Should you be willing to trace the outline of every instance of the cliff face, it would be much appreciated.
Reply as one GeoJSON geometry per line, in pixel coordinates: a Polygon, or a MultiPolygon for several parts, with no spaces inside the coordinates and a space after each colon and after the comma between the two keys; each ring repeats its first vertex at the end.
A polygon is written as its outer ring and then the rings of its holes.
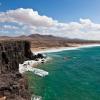
{"type": "Polygon", "coordinates": [[[19,73],[18,68],[19,70],[19,63],[23,63],[24,61],[28,59],[32,59],[32,54],[30,48],[30,43],[28,41],[12,40],[11,41],[7,40],[8,41],[2,40],[4,41],[0,41],[0,98],[2,97],[7,98],[4,100],[30,100],[31,98],[30,94],[28,90],[27,81],[25,77],[19,73]]]}

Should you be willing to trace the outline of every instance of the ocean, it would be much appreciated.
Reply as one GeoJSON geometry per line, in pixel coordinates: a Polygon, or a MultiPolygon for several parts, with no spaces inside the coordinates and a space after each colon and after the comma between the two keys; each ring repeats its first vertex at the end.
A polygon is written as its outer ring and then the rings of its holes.
{"type": "Polygon", "coordinates": [[[38,96],[42,96],[42,100],[100,100],[100,47],[91,47],[89,48],[84,48],[73,50],[69,50],[58,52],[51,53],[47,53],[48,56],[52,58],[50,61],[44,64],[38,66],[38,68],[44,69],[45,70],[49,72],[49,75],[45,77],[40,77],[35,75],[31,72],[28,72],[29,85],[32,93],[38,96]]]}

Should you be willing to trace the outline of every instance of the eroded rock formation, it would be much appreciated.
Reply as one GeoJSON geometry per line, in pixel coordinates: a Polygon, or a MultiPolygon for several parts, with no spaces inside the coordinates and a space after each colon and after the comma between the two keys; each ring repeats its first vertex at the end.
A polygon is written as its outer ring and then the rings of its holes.
{"type": "Polygon", "coordinates": [[[18,40],[9,40],[5,41],[7,40],[4,40],[0,41],[0,98],[4,97],[5,99],[6,100],[31,100],[31,96],[29,91],[28,88],[27,81],[26,77],[25,77],[19,73],[19,63],[23,63],[24,61],[28,59],[32,59],[33,56],[31,51],[30,48],[30,43],[28,41],[22,40],[24,41],[18,40]]]}

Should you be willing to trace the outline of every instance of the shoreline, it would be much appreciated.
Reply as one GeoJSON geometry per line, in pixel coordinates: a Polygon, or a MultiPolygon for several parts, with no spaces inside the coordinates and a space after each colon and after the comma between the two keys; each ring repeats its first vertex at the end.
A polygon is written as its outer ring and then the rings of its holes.
{"type": "MultiPolygon", "coordinates": [[[[52,48],[48,49],[50,48],[38,51],[37,52],[32,50],[33,54],[43,53],[41,54],[46,53],[59,52],[64,51],[68,50],[66,51],[71,50],[78,50],[84,48],[89,48],[93,47],[100,46],[100,44],[91,44],[93,45],[89,44],[91,45],[79,45],[81,46],[78,45],[75,47],[76,46],[72,47],[60,47],[52,48]]],[[[22,73],[26,72],[27,71],[34,71],[34,68],[35,70],[37,66],[41,64],[42,64],[42,60],[43,60],[43,63],[45,63],[51,59],[50,57],[45,58],[47,59],[40,59],[37,61],[32,60],[24,61],[24,63],[23,64],[19,64],[19,72],[22,73]]],[[[38,69],[38,68],[37,67],[37,69],[38,69]]]]}
{"type": "MultiPolygon", "coordinates": [[[[37,53],[52,53],[52,52],[61,52],[61,51],[66,51],[66,50],[78,50],[82,48],[91,48],[91,47],[97,47],[97,46],[100,46],[100,44],[92,44],[92,45],[90,44],[90,45],[80,45],[81,46],[77,45],[76,47],[59,47],[58,48],[56,47],[56,48],[48,48],[48,49],[40,50],[40,51],[34,51],[32,50],[32,51],[34,54],[37,54],[37,53]]],[[[25,71],[29,70],[29,71],[33,71],[34,72],[34,69],[38,70],[35,68],[34,67],[36,67],[37,65],[41,64],[41,60],[40,61],[33,61],[33,63],[32,64],[34,64],[32,65],[33,67],[30,67],[28,66],[28,69],[26,68],[26,69],[24,69],[24,73],[25,71]],[[34,65],[34,66],[33,65],[34,65]]],[[[42,77],[44,77],[44,76],[49,75],[49,72],[46,72],[46,75],[45,72],[41,72],[40,69],[39,70],[40,72],[35,73],[37,75],[42,77]],[[42,74],[41,73],[42,73],[42,74]]],[[[37,96],[37,95],[35,95],[32,97],[34,100],[41,100],[42,99],[42,96],[37,96]]],[[[45,62],[49,61],[50,60],[50,58],[49,59],[45,59],[45,62]]],[[[23,71],[22,69],[24,68],[22,68],[21,71],[23,71]]],[[[42,71],[44,71],[43,69],[42,71]]]]}
{"type": "Polygon", "coordinates": [[[46,59],[39,59],[38,61],[30,60],[24,61],[24,63],[23,64],[19,64],[19,72],[22,74],[28,71],[32,72],[37,75],[43,77],[48,75],[50,73],[46,71],[41,69],[37,68],[38,65],[48,62],[51,58],[47,57],[46,59]]]}
{"type": "Polygon", "coordinates": [[[88,44],[84,45],[80,45],[72,47],[56,47],[48,48],[43,50],[43,48],[41,51],[41,49],[37,51],[36,51],[33,49],[31,49],[34,54],[41,53],[46,53],[59,52],[69,50],[77,50],[83,48],[87,48],[100,46],[100,44],[92,44],[86,45],[88,44]]]}

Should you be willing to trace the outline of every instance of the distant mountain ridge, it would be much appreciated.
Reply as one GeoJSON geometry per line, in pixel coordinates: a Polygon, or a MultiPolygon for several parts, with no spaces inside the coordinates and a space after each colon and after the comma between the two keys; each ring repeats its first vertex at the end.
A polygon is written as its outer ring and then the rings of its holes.
{"type": "Polygon", "coordinates": [[[4,36],[0,36],[0,40],[13,39],[28,40],[30,41],[32,45],[30,46],[33,48],[37,48],[42,47],[40,48],[49,47],[47,48],[54,47],[66,47],[78,44],[85,44],[96,43],[100,43],[100,41],[87,40],[75,39],[71,39],[67,38],[57,37],[50,35],[44,35],[36,34],[32,34],[27,36],[25,35],[23,35],[15,37],[4,36]]]}
{"type": "Polygon", "coordinates": [[[0,36],[0,39],[16,39],[20,38],[18,39],[22,38],[20,39],[27,38],[52,38],[50,39],[54,38],[62,40],[73,40],[86,41],[96,41],[100,42],[97,40],[88,40],[80,39],[76,38],[72,39],[65,37],[67,38],[61,37],[59,37],[51,35],[45,35],[35,34],[32,34],[28,35],[27,37],[27,35],[13,36],[14,37],[10,36],[0,36]]]}

